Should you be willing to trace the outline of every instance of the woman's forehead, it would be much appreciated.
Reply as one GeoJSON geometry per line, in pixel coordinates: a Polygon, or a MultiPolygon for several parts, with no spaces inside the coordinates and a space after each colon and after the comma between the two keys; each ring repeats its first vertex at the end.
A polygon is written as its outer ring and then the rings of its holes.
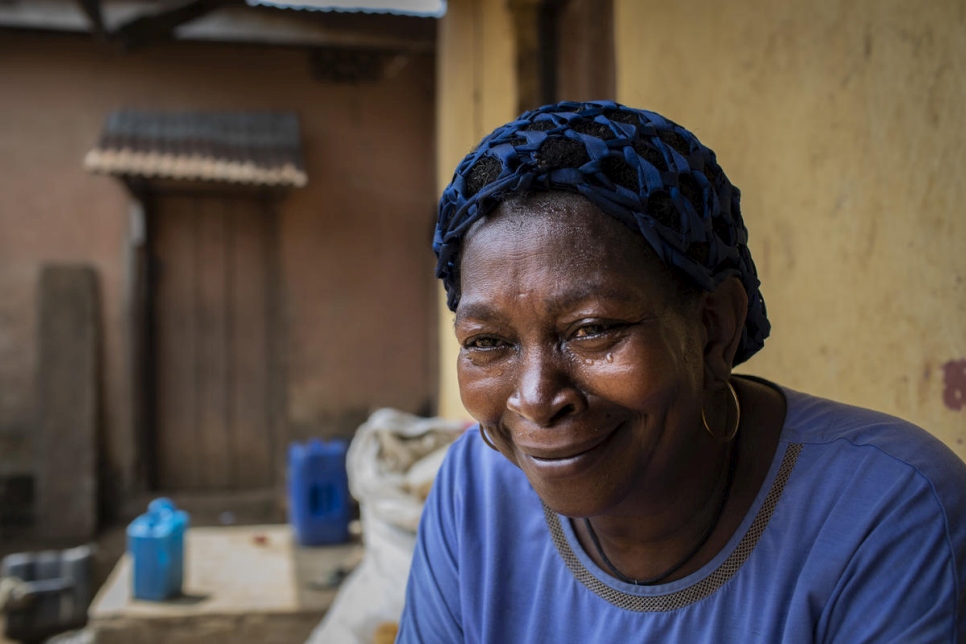
{"type": "Polygon", "coordinates": [[[543,193],[502,203],[490,214],[475,223],[464,240],[463,259],[475,252],[484,253],[488,258],[500,253],[555,252],[554,263],[561,265],[578,265],[588,263],[610,263],[621,260],[661,266],[653,251],[643,238],[612,218],[607,216],[588,200],[578,195],[558,193],[543,193]]]}
{"type": "Polygon", "coordinates": [[[475,226],[466,237],[460,271],[462,294],[460,306],[475,309],[500,300],[542,300],[557,307],[569,308],[601,296],[613,301],[636,299],[653,300],[659,293],[663,295],[667,273],[644,240],[602,213],[589,201],[567,194],[565,199],[545,199],[507,203],[475,226]]]}

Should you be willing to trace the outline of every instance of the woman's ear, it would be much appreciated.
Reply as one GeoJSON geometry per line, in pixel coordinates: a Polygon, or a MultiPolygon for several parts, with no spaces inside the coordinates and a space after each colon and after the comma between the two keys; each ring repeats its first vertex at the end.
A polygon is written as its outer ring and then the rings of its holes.
{"type": "Polygon", "coordinates": [[[712,292],[705,294],[702,303],[702,320],[705,326],[706,342],[704,349],[704,357],[707,375],[714,381],[725,381],[731,374],[733,361],[741,339],[747,313],[748,295],[737,277],[729,277],[712,292]]]}

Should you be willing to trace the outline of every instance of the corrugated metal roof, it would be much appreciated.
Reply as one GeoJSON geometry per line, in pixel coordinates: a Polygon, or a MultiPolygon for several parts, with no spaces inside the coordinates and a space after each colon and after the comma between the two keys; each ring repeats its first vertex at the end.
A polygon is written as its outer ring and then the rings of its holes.
{"type": "MultiPolygon", "coordinates": [[[[431,53],[435,50],[435,19],[411,15],[367,14],[348,10],[288,11],[265,1],[265,7],[254,9],[242,3],[225,5],[175,27],[170,35],[176,41],[236,42],[283,45],[384,49],[431,53]]],[[[92,25],[77,0],[0,0],[0,28],[88,33],[92,25]]],[[[157,0],[149,3],[144,0],[99,0],[105,30],[114,36],[134,20],[156,16],[164,9],[185,4],[185,0],[157,0]]],[[[435,5],[443,0],[428,0],[435,5]]]]}
{"type": "Polygon", "coordinates": [[[288,9],[319,11],[381,13],[440,18],[446,13],[446,0],[300,0],[286,1],[264,0],[246,0],[249,6],[269,6],[288,9]]]}
{"type": "Polygon", "coordinates": [[[85,156],[84,165],[90,171],[109,175],[211,181],[273,186],[301,187],[307,183],[301,148],[299,121],[293,112],[158,112],[125,109],[113,112],[107,118],[97,145],[85,156]]]}

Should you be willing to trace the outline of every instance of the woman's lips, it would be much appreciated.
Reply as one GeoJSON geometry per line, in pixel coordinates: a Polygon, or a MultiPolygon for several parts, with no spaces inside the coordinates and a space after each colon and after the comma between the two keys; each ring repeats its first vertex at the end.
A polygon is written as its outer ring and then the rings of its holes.
{"type": "Polygon", "coordinates": [[[568,446],[560,449],[544,450],[537,449],[527,450],[528,454],[534,459],[542,461],[551,461],[564,460],[577,457],[594,449],[607,439],[609,434],[602,439],[597,438],[588,446],[568,446]]]}
{"type": "Polygon", "coordinates": [[[617,427],[612,431],[602,436],[596,436],[591,440],[576,444],[551,448],[520,448],[526,459],[530,461],[532,467],[543,475],[553,477],[572,476],[592,465],[607,451],[607,447],[613,442],[612,438],[619,433],[621,427],[617,427]]]}

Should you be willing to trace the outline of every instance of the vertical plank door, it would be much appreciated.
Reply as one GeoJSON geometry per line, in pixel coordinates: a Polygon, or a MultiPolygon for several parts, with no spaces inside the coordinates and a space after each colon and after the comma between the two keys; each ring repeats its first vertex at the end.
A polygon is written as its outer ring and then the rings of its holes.
{"type": "Polygon", "coordinates": [[[270,269],[271,219],[261,201],[200,196],[162,196],[155,203],[153,248],[156,270],[154,297],[155,327],[155,426],[158,487],[163,490],[211,491],[267,488],[272,486],[274,455],[270,404],[271,324],[270,269]]]}

